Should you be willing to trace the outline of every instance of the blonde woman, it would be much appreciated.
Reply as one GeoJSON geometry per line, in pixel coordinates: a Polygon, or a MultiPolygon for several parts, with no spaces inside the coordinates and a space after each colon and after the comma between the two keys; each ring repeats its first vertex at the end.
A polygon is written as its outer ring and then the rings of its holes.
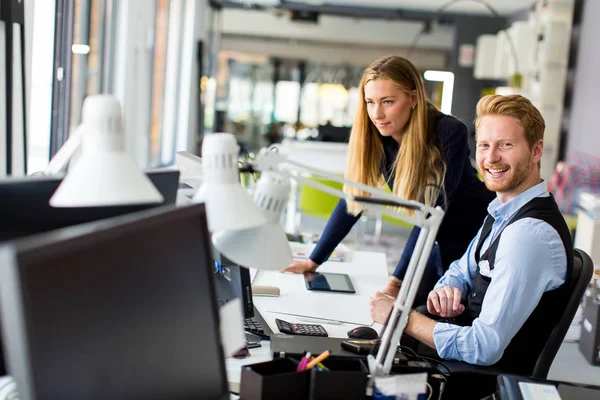
{"type": "MultiPolygon", "coordinates": [[[[347,179],[380,188],[386,184],[397,197],[443,206],[446,213],[436,239],[439,246],[435,246],[414,305],[425,304],[429,292],[451,263],[462,255],[477,232],[487,212],[486,207],[495,197],[477,177],[469,161],[468,130],[462,122],[437,110],[427,98],[422,77],[410,60],[396,56],[387,56],[374,62],[365,70],[359,86],[359,103],[349,142],[349,157],[345,175],[347,179]]],[[[320,239],[309,259],[292,263],[284,272],[302,273],[316,270],[348,233],[359,218],[362,210],[361,205],[341,200],[332,214],[320,239]]],[[[389,296],[396,297],[415,245],[419,230],[415,226],[410,235],[400,260],[384,291],[389,296]]],[[[346,192],[360,194],[356,188],[345,187],[346,192]]]]}

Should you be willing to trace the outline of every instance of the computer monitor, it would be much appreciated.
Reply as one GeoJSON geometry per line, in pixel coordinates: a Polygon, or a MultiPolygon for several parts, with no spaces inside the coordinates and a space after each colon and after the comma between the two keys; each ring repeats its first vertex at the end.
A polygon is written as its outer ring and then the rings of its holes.
{"type": "Polygon", "coordinates": [[[348,143],[350,135],[351,129],[350,127],[340,127],[329,124],[327,125],[319,125],[318,130],[318,134],[316,138],[317,141],[331,142],[348,143]]]}
{"type": "Polygon", "coordinates": [[[147,175],[162,195],[164,199],[164,203],[156,204],[98,207],[54,208],[49,205],[49,201],[61,182],[62,178],[32,177],[0,181],[0,241],[10,240],[21,237],[88,222],[130,213],[163,205],[170,205],[175,204],[176,200],[179,176],[179,171],[174,170],[147,171],[147,175]]]}
{"type": "Polygon", "coordinates": [[[211,248],[204,204],[177,208],[165,207],[67,228],[25,238],[0,246],[0,309],[9,373],[15,377],[21,400],[89,400],[228,399],[229,395],[212,273],[211,248]]]}
{"type": "Polygon", "coordinates": [[[250,318],[254,317],[254,308],[252,296],[251,278],[249,270],[231,261],[221,254],[220,257],[221,271],[215,271],[215,282],[218,302],[222,305],[236,298],[241,300],[244,316],[244,318],[250,318]]]}
{"type": "Polygon", "coordinates": [[[248,268],[238,265],[221,254],[217,256],[221,266],[219,270],[214,273],[218,304],[221,306],[234,299],[239,298],[242,304],[244,316],[244,329],[246,332],[246,338],[251,341],[256,341],[257,337],[262,340],[269,340],[273,332],[264,318],[256,308],[253,302],[253,296],[250,272],[248,268]]]}

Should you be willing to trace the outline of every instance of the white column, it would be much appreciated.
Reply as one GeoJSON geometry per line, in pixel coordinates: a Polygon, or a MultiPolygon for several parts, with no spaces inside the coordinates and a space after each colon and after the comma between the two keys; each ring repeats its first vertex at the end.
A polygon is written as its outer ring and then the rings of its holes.
{"type": "Polygon", "coordinates": [[[184,150],[195,154],[198,150],[198,146],[196,134],[199,126],[204,122],[200,120],[199,106],[200,102],[200,83],[197,79],[203,67],[198,61],[198,52],[202,50],[202,60],[205,65],[207,56],[204,50],[206,46],[206,32],[207,26],[206,21],[209,14],[208,0],[186,0],[185,8],[184,33],[182,41],[180,85],[180,97],[179,101],[181,105],[178,115],[178,125],[175,151],[184,150]],[[198,49],[201,44],[203,49],[198,49]]]}
{"type": "Polygon", "coordinates": [[[115,50],[114,61],[115,65],[114,88],[114,93],[120,100],[123,108],[124,126],[127,142],[127,147],[141,167],[145,167],[148,163],[148,152],[150,128],[152,83],[152,71],[154,40],[155,10],[154,2],[143,0],[123,0],[118,2],[115,43],[115,50]]]}

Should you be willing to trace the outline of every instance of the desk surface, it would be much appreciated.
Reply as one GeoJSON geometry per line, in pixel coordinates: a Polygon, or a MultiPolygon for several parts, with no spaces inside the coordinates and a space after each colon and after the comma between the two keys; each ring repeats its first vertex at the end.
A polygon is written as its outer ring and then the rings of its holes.
{"type": "MultiPolygon", "coordinates": [[[[600,367],[590,365],[579,351],[577,343],[564,342],[555,359],[549,372],[548,379],[579,383],[596,384],[600,381],[600,367]]],[[[386,282],[387,274],[385,255],[378,253],[351,251],[349,262],[330,262],[323,264],[320,270],[331,272],[338,272],[342,269],[352,277],[354,282],[358,281],[361,288],[363,279],[367,279],[378,286],[375,290],[383,288],[386,282]]],[[[251,357],[242,360],[232,359],[227,359],[227,371],[231,390],[238,392],[242,366],[272,360],[270,341],[262,341],[262,347],[250,350],[251,357]]],[[[277,272],[259,271],[256,282],[262,284],[279,285],[283,293],[303,294],[307,297],[313,294],[304,289],[304,284],[300,275],[282,274],[277,272]]],[[[269,304],[268,300],[275,301],[279,298],[254,298],[257,307],[274,332],[278,332],[274,321],[277,317],[292,322],[296,322],[298,317],[277,314],[266,312],[266,308],[269,304]]],[[[349,324],[333,325],[321,323],[332,337],[346,337],[347,331],[353,328],[357,324],[349,324]]],[[[370,294],[364,288],[362,292],[357,293],[356,297],[364,301],[364,306],[368,308],[368,300],[370,294]]],[[[335,294],[330,294],[332,301],[322,301],[321,307],[333,307],[339,299],[335,294]]],[[[297,244],[291,244],[294,249],[307,249],[297,244]]],[[[374,324],[377,330],[382,330],[380,325],[374,324]]]]}
{"type": "MultiPolygon", "coordinates": [[[[347,308],[359,314],[369,313],[369,298],[374,291],[384,289],[388,274],[385,254],[372,252],[350,251],[345,262],[326,262],[319,268],[319,272],[342,272],[347,274],[351,277],[357,293],[353,295],[334,293],[314,293],[306,290],[302,275],[282,273],[275,271],[259,271],[253,282],[259,285],[266,285],[279,286],[282,296],[272,298],[260,297],[254,297],[254,304],[274,332],[278,332],[275,322],[276,317],[291,322],[300,322],[297,316],[268,312],[269,308],[273,308],[276,301],[299,302],[301,306],[294,306],[295,311],[304,309],[307,315],[318,316],[333,312],[337,309],[341,312],[347,308]],[[344,297],[344,302],[339,301],[344,297]]],[[[232,391],[238,391],[241,378],[241,367],[245,365],[267,361],[272,359],[269,341],[262,341],[262,347],[250,350],[251,357],[241,360],[229,358],[226,363],[229,383],[232,391]]],[[[361,324],[352,323],[328,324],[324,321],[319,323],[324,326],[330,337],[346,338],[348,330],[361,324]]],[[[305,251],[310,249],[305,245],[291,243],[292,249],[305,251]]],[[[374,323],[374,328],[381,331],[382,326],[374,323]]]]}

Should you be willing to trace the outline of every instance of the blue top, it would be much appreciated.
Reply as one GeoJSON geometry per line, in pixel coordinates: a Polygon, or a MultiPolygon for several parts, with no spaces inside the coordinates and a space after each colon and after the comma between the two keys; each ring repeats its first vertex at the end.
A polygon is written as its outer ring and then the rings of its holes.
{"type": "MultiPolygon", "coordinates": [[[[548,196],[546,182],[543,181],[520,194],[505,204],[496,199],[488,206],[488,212],[495,219],[491,232],[483,244],[481,252],[485,252],[501,231],[502,232],[496,253],[494,268],[491,272],[491,281],[484,298],[480,315],[473,321],[472,326],[463,327],[447,323],[437,322],[433,335],[438,355],[445,359],[461,360],[472,364],[491,365],[497,362],[510,342],[536,307],[544,292],[559,288],[565,281],[567,266],[566,251],[558,232],[546,222],[532,218],[523,218],[507,226],[510,220],[520,208],[534,198],[548,196]]],[[[452,263],[449,269],[435,286],[450,286],[458,288],[461,292],[464,300],[471,290],[477,267],[474,254],[479,238],[479,232],[461,259],[452,263]]]]}
{"type": "MultiPolygon", "coordinates": [[[[495,194],[487,190],[482,182],[478,179],[469,159],[468,134],[466,126],[456,118],[439,112],[435,115],[434,128],[436,136],[436,143],[443,156],[446,167],[444,186],[445,195],[440,193],[436,205],[443,207],[446,212],[436,238],[440,248],[433,251],[428,264],[428,268],[434,268],[439,271],[437,276],[441,276],[450,264],[462,256],[470,241],[474,237],[487,214],[486,207],[494,199],[495,194]]],[[[337,205],[328,222],[320,239],[310,257],[317,264],[322,264],[348,233],[359,218],[346,212],[346,203],[342,198],[337,205]]],[[[391,170],[400,146],[393,138],[379,136],[384,146],[385,157],[382,167],[382,172],[389,186],[393,185],[394,177],[391,170]]],[[[414,226],[394,273],[399,279],[403,278],[414,249],[420,228],[414,226]]]]}

